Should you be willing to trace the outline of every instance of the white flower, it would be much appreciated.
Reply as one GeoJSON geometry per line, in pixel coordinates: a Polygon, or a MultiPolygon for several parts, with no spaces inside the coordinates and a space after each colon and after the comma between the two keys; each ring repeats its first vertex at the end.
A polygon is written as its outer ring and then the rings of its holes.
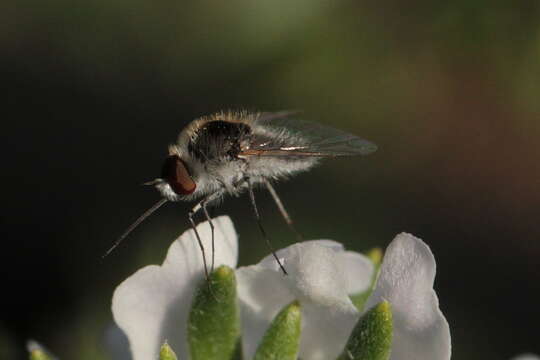
{"type": "MultiPolygon", "coordinates": [[[[242,308],[243,342],[244,353],[250,358],[269,323],[281,308],[294,299],[298,299],[302,305],[303,327],[299,357],[305,360],[329,359],[337,357],[345,345],[349,335],[360,315],[347,296],[365,290],[370,283],[372,268],[368,259],[359,254],[345,251],[340,244],[325,240],[295,244],[277,253],[290,275],[282,276],[274,260],[269,256],[256,265],[238,269],[238,290],[242,308]]],[[[385,299],[392,305],[394,331],[391,360],[450,359],[450,337],[448,324],[438,307],[438,302],[433,286],[435,271],[435,262],[431,252],[425,243],[409,234],[399,234],[386,251],[376,288],[368,300],[367,309],[385,299]]]]}
{"type": "MultiPolygon", "coordinates": [[[[112,303],[112,310],[115,322],[126,334],[129,340],[133,360],[157,359],[160,347],[166,339],[180,359],[189,359],[186,337],[187,329],[187,321],[195,286],[199,282],[204,278],[204,270],[200,248],[192,230],[184,232],[170,247],[165,260],[161,266],[153,265],[142,268],[119,285],[114,292],[112,303]]],[[[215,239],[215,266],[226,265],[235,269],[238,254],[236,233],[229,217],[223,216],[212,220],[216,228],[215,239]]],[[[206,222],[196,226],[205,247],[207,259],[210,259],[211,243],[210,226],[206,222]]]]}
{"type": "Polygon", "coordinates": [[[366,290],[370,285],[373,268],[372,262],[361,254],[345,251],[341,244],[326,239],[295,244],[276,253],[289,273],[283,276],[273,256],[268,256],[256,265],[237,269],[238,293],[242,311],[243,351],[247,359],[252,358],[259,342],[268,326],[277,313],[285,306],[296,299],[300,300],[302,312],[302,331],[299,357],[306,360],[335,358],[343,349],[354,326],[361,315],[351,301],[348,295],[366,290]]]}
{"type": "MultiPolygon", "coordinates": [[[[365,291],[370,285],[373,269],[372,263],[361,254],[344,250],[341,244],[326,239],[299,243],[276,252],[290,275],[283,275],[273,257],[269,256],[256,265],[238,269],[236,273],[242,320],[242,338],[245,359],[250,359],[273,318],[285,306],[295,300],[300,300],[302,312],[302,331],[299,357],[305,360],[336,358],[343,349],[352,329],[361,315],[350,300],[349,295],[365,291]]],[[[134,360],[156,359],[162,343],[167,340],[180,359],[189,359],[186,336],[188,316],[195,287],[205,276],[200,250],[193,231],[184,232],[171,246],[162,266],[148,266],[138,271],[117,287],[113,297],[112,309],[115,321],[128,337],[134,360]]],[[[391,360],[418,359],[447,360],[450,355],[450,338],[448,325],[438,307],[438,302],[433,287],[435,263],[429,248],[422,241],[406,233],[397,236],[387,249],[376,288],[368,301],[368,307],[385,299],[391,303],[394,322],[394,330],[391,360]]],[[[234,268],[237,261],[237,236],[229,217],[220,217],[213,220],[215,227],[216,267],[222,264],[234,268]]],[[[202,223],[197,227],[209,260],[211,248],[211,235],[208,223],[202,223]]]]}
{"type": "Polygon", "coordinates": [[[539,358],[538,356],[533,354],[528,353],[526,354],[522,354],[511,359],[514,360],[540,360],[540,356],[539,358]]]}
{"type": "Polygon", "coordinates": [[[391,360],[427,360],[450,359],[451,349],[449,326],[439,307],[438,299],[433,288],[436,269],[435,259],[429,247],[421,240],[409,234],[403,233],[396,236],[386,250],[376,288],[368,300],[366,309],[385,299],[392,305],[393,327],[393,338],[391,360]]]}

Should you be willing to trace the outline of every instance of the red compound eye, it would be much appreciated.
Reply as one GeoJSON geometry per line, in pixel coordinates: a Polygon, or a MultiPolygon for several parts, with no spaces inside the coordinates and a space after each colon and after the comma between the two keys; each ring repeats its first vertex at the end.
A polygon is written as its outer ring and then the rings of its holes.
{"type": "Polygon", "coordinates": [[[172,155],[167,157],[164,164],[162,168],[162,177],[171,187],[176,194],[181,195],[186,195],[190,194],[194,192],[196,188],[196,184],[191,177],[184,163],[178,155],[172,155]]]}

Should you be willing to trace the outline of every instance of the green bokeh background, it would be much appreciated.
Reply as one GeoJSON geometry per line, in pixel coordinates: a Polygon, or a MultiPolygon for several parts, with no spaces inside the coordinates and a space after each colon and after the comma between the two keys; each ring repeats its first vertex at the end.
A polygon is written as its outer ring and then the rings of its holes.
{"type": "MultiPolygon", "coordinates": [[[[370,157],[331,160],[314,170],[276,187],[306,238],[332,238],[359,252],[374,246],[386,246],[398,232],[408,231],[424,239],[433,249],[438,265],[436,287],[442,309],[451,325],[454,359],[505,359],[524,350],[540,353],[538,335],[540,292],[539,254],[540,156],[540,2],[534,1],[459,0],[452,2],[428,1],[208,1],[22,0],[0,4],[0,66],[3,96],[2,277],[5,283],[1,298],[0,358],[18,358],[26,338],[37,338],[64,359],[107,359],[106,340],[111,322],[110,301],[115,286],[141,266],[161,262],[170,242],[187,228],[186,213],[191,204],[170,204],[133,233],[128,242],[109,258],[101,260],[102,253],[132,220],[159,198],[155,191],[138,185],[157,176],[168,145],[192,118],[224,109],[278,110],[302,108],[304,118],[352,132],[379,144],[379,151],[370,157]]],[[[251,264],[267,254],[246,196],[226,201],[214,214],[230,214],[240,235],[240,264],[251,264]]],[[[259,203],[267,230],[279,248],[294,240],[267,194],[258,191],[259,203]]]]}

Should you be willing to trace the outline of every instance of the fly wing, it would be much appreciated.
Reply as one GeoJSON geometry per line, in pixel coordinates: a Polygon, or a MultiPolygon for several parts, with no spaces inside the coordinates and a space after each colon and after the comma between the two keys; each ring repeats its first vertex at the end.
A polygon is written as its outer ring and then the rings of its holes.
{"type": "Polygon", "coordinates": [[[290,118],[296,113],[290,112],[280,112],[278,113],[263,113],[257,121],[257,128],[262,131],[254,134],[249,149],[242,150],[241,155],[271,156],[302,156],[325,157],[345,156],[366,155],[376,151],[377,147],[374,143],[343,131],[308,121],[290,118]]]}

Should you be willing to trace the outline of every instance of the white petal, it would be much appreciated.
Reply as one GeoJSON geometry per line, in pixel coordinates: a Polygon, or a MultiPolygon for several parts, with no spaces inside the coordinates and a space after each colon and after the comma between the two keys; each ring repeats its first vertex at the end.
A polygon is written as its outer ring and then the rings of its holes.
{"type": "Polygon", "coordinates": [[[299,358],[306,360],[319,360],[336,359],[344,348],[346,344],[351,332],[360,316],[359,313],[352,303],[349,307],[329,307],[311,303],[302,303],[302,331],[299,358]]]}
{"type": "Polygon", "coordinates": [[[530,354],[524,354],[517,356],[511,359],[514,360],[540,360],[540,357],[536,356],[538,355],[530,354]]]}
{"type": "MultiPolygon", "coordinates": [[[[326,247],[334,250],[338,252],[343,252],[344,248],[342,244],[332,240],[320,239],[322,240],[310,240],[302,242],[301,244],[306,245],[313,244],[326,247]]],[[[258,265],[262,266],[269,269],[278,270],[279,266],[276,261],[272,254],[271,254],[262,259],[258,265]]],[[[278,250],[276,254],[280,260],[287,256],[295,245],[298,244],[294,244],[288,247],[278,250]]]]}
{"type": "Polygon", "coordinates": [[[350,303],[347,290],[347,279],[345,273],[345,266],[340,256],[344,252],[312,242],[313,243],[298,243],[287,248],[288,252],[284,259],[284,265],[290,275],[286,277],[292,291],[300,301],[306,301],[329,306],[346,306],[350,303]]]}
{"type": "Polygon", "coordinates": [[[312,241],[295,244],[278,252],[278,256],[282,261],[288,273],[286,276],[281,273],[274,259],[267,257],[257,265],[237,270],[238,292],[242,311],[243,333],[243,347],[246,358],[251,358],[262,336],[277,313],[286,305],[295,299],[301,301],[303,326],[300,350],[300,357],[305,360],[327,359],[337,357],[347,340],[348,336],[359,316],[358,312],[348,297],[347,286],[346,265],[342,257],[345,253],[341,245],[330,241],[312,241]]]}
{"type": "Polygon", "coordinates": [[[294,300],[294,296],[283,279],[284,275],[278,269],[274,270],[264,268],[260,265],[254,265],[252,266],[239,268],[236,272],[238,297],[241,311],[242,333],[242,342],[244,358],[248,359],[252,358],[263,336],[271,322],[281,309],[286,305],[294,300]]]}
{"type": "Polygon", "coordinates": [[[360,293],[368,289],[371,284],[374,268],[373,262],[368,258],[362,254],[350,251],[345,251],[340,257],[340,261],[344,263],[345,267],[345,273],[347,284],[347,290],[348,294],[355,294],[360,293]]]}
{"type": "Polygon", "coordinates": [[[428,246],[421,240],[409,234],[402,233],[397,236],[388,247],[385,254],[376,288],[374,292],[368,301],[367,309],[385,299],[391,303],[393,316],[393,340],[391,360],[443,360],[450,359],[451,349],[449,327],[447,322],[439,308],[438,299],[433,289],[436,267],[434,257],[428,246]]]}
{"type": "MultiPolygon", "coordinates": [[[[134,360],[156,359],[162,344],[166,339],[180,358],[188,358],[186,339],[187,318],[195,286],[205,276],[201,253],[194,232],[190,230],[183,233],[169,248],[166,258],[162,266],[153,265],[142,268],[117,287],[113,296],[112,311],[116,324],[127,334],[134,360]]],[[[215,261],[216,267],[223,264],[235,268],[237,259],[237,236],[230,218],[223,216],[212,220],[216,228],[215,237],[215,261]]],[[[211,260],[211,233],[209,224],[205,222],[197,226],[206,254],[207,262],[211,260]]]]}

